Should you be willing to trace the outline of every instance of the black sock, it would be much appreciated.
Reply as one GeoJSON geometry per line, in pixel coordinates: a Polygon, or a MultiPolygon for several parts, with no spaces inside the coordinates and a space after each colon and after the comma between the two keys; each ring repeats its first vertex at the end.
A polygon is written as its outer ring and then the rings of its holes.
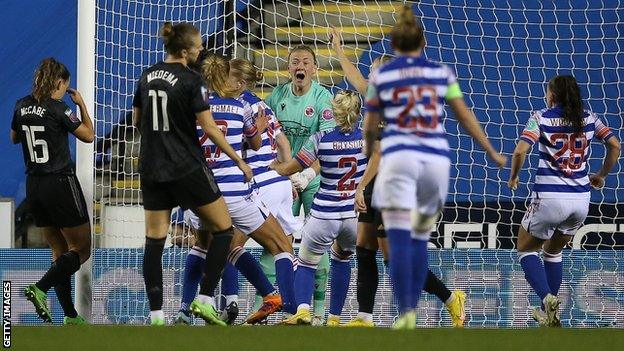
{"type": "Polygon", "coordinates": [[[451,295],[451,292],[439,278],[429,269],[427,278],[425,282],[424,290],[428,293],[433,294],[439,298],[444,304],[451,295]]]}
{"type": "Polygon", "coordinates": [[[75,318],[78,314],[75,308],[72,297],[71,292],[72,289],[71,284],[71,276],[67,276],[63,281],[58,284],[54,286],[55,291],[60,304],[64,312],[64,315],[71,318],[75,318]]]}
{"type": "Polygon", "coordinates": [[[213,237],[206,255],[204,275],[200,284],[200,289],[199,294],[209,296],[214,295],[214,291],[222,275],[226,263],[231,241],[234,234],[232,226],[228,229],[223,231],[213,233],[213,237]]]}
{"type": "Polygon", "coordinates": [[[68,251],[62,255],[55,261],[52,263],[49,269],[44,275],[36,284],[37,287],[44,292],[47,293],[51,287],[60,283],[65,279],[75,273],[80,267],[80,259],[78,254],[74,251],[68,251]]]}
{"type": "Polygon", "coordinates": [[[359,307],[357,311],[372,314],[373,312],[375,296],[378,288],[378,269],[376,259],[376,251],[369,250],[359,246],[356,246],[356,254],[358,271],[357,272],[357,299],[359,307]]]}
{"type": "Polygon", "coordinates": [[[162,259],[162,255],[166,238],[158,239],[146,238],[146,241],[143,260],[143,275],[145,283],[146,291],[151,311],[161,310],[163,303],[163,282],[162,259]]]}

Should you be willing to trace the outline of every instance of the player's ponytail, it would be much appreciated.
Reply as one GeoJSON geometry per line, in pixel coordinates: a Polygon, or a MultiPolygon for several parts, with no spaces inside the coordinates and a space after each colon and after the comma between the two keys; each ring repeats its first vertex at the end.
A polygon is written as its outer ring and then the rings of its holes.
{"type": "Polygon", "coordinates": [[[237,58],[230,60],[230,73],[237,78],[244,80],[246,85],[247,89],[252,90],[255,88],[257,82],[262,81],[263,77],[263,73],[256,68],[249,60],[237,58]]]}
{"type": "Polygon", "coordinates": [[[397,50],[401,52],[409,52],[421,49],[423,48],[425,44],[424,31],[421,23],[415,16],[411,7],[407,5],[403,5],[397,15],[397,23],[393,28],[391,34],[391,45],[397,50]]]}
{"type": "Polygon", "coordinates": [[[65,65],[51,57],[42,60],[39,66],[35,71],[33,83],[32,96],[39,102],[47,98],[49,98],[54,90],[58,89],[59,80],[66,81],[70,78],[70,74],[65,65]]]}
{"type": "Polygon", "coordinates": [[[179,57],[182,50],[189,50],[194,46],[193,39],[199,34],[199,30],[191,24],[184,22],[173,25],[171,22],[165,22],[161,29],[161,34],[166,52],[171,55],[179,57]]]}
{"type": "Polygon", "coordinates": [[[584,115],[583,104],[580,92],[580,88],[575,78],[570,75],[560,75],[551,79],[549,83],[549,88],[553,96],[554,101],[561,106],[564,111],[564,115],[563,118],[576,129],[579,133],[583,131],[584,123],[584,115]]]}
{"type": "Polygon", "coordinates": [[[351,90],[342,90],[337,93],[332,101],[332,109],[334,117],[338,126],[345,132],[352,131],[356,128],[360,116],[361,104],[360,96],[351,90]]]}
{"type": "Polygon", "coordinates": [[[234,89],[228,85],[227,81],[229,76],[230,66],[228,60],[223,56],[215,54],[209,54],[202,64],[202,75],[204,78],[209,89],[217,93],[221,97],[236,97],[234,89]]]}

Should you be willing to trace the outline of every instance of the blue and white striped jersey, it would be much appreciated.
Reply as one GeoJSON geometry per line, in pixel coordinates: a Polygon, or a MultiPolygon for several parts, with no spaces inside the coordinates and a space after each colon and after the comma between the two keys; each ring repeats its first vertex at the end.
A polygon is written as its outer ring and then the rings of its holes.
{"type": "MultiPolygon", "coordinates": [[[[245,137],[253,137],[257,131],[253,118],[250,105],[247,103],[234,98],[223,98],[215,93],[211,93],[208,98],[208,102],[216,124],[224,134],[227,141],[238,154],[241,155],[243,143],[245,137]]],[[[224,197],[231,197],[248,196],[251,192],[251,183],[246,183],[243,173],[231,159],[217,147],[212,142],[198,124],[197,130],[201,145],[208,165],[212,170],[219,187],[224,197]]]]}
{"type": "Polygon", "coordinates": [[[584,111],[584,125],[583,132],[576,132],[574,127],[570,125],[562,118],[564,113],[560,106],[535,112],[531,115],[520,138],[531,145],[539,141],[539,162],[533,190],[533,196],[541,198],[589,198],[591,189],[588,176],[587,158],[589,154],[589,145],[594,136],[603,142],[614,136],[610,129],[602,122],[596,114],[590,111],[584,111]]]}
{"type": "Polygon", "coordinates": [[[277,149],[276,138],[281,132],[280,125],[275,116],[271,108],[259,97],[249,90],[245,90],[239,98],[250,105],[255,120],[260,109],[264,109],[265,114],[268,118],[268,128],[262,135],[262,145],[260,149],[256,151],[246,147],[243,152],[243,157],[253,171],[254,175],[255,184],[260,187],[283,181],[289,181],[287,177],[281,176],[276,172],[268,167],[277,156],[277,149]]]}
{"type": "Polygon", "coordinates": [[[450,99],[462,96],[454,73],[448,66],[427,60],[423,57],[399,56],[372,73],[369,83],[366,104],[369,111],[382,113],[386,126],[382,134],[381,147],[383,155],[398,151],[410,150],[415,158],[427,160],[438,158],[444,158],[448,161],[449,148],[443,123],[445,99],[450,99]]]}
{"type": "Polygon", "coordinates": [[[352,132],[346,133],[337,128],[317,133],[311,136],[304,146],[294,158],[304,167],[309,167],[315,160],[319,158],[321,169],[321,176],[320,187],[315,196],[311,209],[311,216],[321,219],[342,219],[355,217],[354,199],[355,191],[363,176],[368,160],[362,151],[363,143],[361,130],[357,129],[352,132]]]}

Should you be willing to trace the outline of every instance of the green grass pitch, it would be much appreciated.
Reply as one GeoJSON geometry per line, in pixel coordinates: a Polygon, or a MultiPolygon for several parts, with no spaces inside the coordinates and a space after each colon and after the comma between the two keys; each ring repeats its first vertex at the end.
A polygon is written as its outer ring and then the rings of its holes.
{"type": "Polygon", "coordinates": [[[528,329],[521,330],[501,329],[420,329],[413,331],[395,331],[383,328],[272,327],[189,327],[185,326],[155,327],[127,326],[90,326],[68,327],[13,327],[11,350],[68,350],[92,351],[96,350],[149,351],[164,350],[231,351],[240,350],[250,351],[263,350],[272,351],[287,350],[291,351],[326,350],[338,351],[355,350],[361,351],[374,350],[402,351],[415,350],[451,350],[464,351],[477,350],[481,351],[498,350],[506,351],[519,350],[526,351],[549,350],[592,350],[599,351],[624,350],[624,330],[610,329],[528,329]]]}

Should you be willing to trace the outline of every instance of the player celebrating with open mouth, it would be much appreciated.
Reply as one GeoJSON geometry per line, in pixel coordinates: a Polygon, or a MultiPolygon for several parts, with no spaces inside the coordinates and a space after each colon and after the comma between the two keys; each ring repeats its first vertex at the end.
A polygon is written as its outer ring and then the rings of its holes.
{"type": "MultiPolygon", "coordinates": [[[[272,108],[291,146],[293,156],[297,154],[308,140],[310,136],[320,131],[331,130],[335,127],[331,105],[332,96],[330,92],[313,79],[318,70],[316,54],[310,47],[305,45],[293,47],[288,56],[288,70],[291,78],[290,82],[277,86],[266,100],[267,104],[272,108]]],[[[305,216],[309,215],[314,196],[319,189],[320,179],[316,174],[319,168],[317,162],[313,166],[295,174],[290,177],[294,186],[298,192],[298,197],[294,200],[293,215],[298,216],[303,205],[305,216]]],[[[314,299],[315,324],[320,324],[325,313],[325,295],[329,262],[328,255],[324,253],[316,272],[316,287],[314,299]]]]}

